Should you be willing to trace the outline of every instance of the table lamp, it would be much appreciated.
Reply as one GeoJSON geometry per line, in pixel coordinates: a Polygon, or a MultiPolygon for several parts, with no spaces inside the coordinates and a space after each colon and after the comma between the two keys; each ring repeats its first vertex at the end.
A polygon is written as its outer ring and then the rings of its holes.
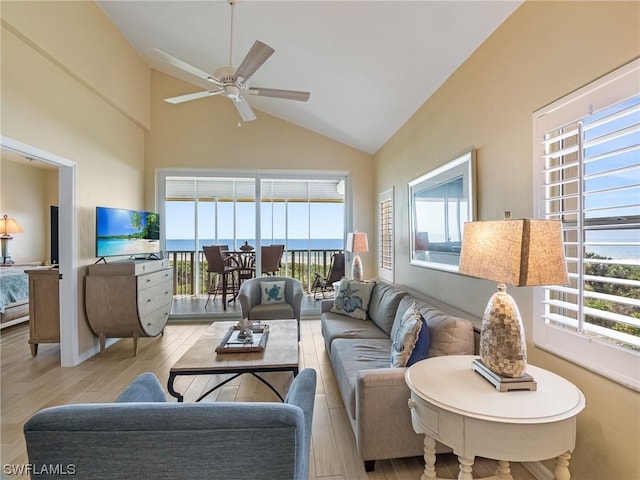
{"type": "Polygon", "coordinates": [[[10,218],[5,214],[0,220],[0,232],[3,232],[0,236],[2,263],[7,264],[12,264],[15,262],[11,259],[10,248],[10,243],[13,238],[10,234],[13,233],[22,233],[23,231],[22,227],[17,222],[14,218],[10,218]]]}
{"type": "MultiPolygon", "coordinates": [[[[464,275],[498,281],[498,291],[489,300],[483,317],[480,338],[480,356],[485,367],[505,380],[524,377],[526,373],[526,347],[524,327],[518,308],[513,299],[506,291],[506,283],[517,286],[559,285],[568,283],[560,221],[528,219],[511,219],[507,211],[503,221],[465,222],[462,248],[458,271],[464,275]]],[[[484,373],[474,367],[479,374],[484,373]]]]}
{"type": "Polygon", "coordinates": [[[367,234],[362,232],[354,232],[349,234],[348,232],[346,250],[355,254],[353,258],[351,274],[352,279],[359,281],[363,281],[363,268],[359,253],[368,252],[368,247],[367,234]]]}

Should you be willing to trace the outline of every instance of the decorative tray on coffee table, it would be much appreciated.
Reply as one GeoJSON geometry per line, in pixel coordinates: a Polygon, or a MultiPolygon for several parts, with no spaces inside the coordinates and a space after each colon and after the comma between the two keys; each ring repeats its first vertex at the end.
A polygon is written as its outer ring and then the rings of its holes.
{"type": "Polygon", "coordinates": [[[260,352],[264,351],[268,339],[269,325],[255,325],[251,327],[252,333],[250,337],[242,337],[239,327],[235,325],[228,330],[221,342],[214,350],[218,353],[241,353],[260,352]]]}

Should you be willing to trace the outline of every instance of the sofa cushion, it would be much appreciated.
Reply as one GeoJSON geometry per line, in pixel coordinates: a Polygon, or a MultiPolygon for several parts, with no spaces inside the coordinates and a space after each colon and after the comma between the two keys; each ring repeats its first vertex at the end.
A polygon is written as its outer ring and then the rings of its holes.
{"type": "Polygon", "coordinates": [[[322,334],[326,345],[327,352],[331,352],[333,340],[338,338],[359,339],[389,339],[389,336],[371,321],[363,321],[332,312],[327,312],[322,314],[321,321],[322,334]]]}
{"type": "Polygon", "coordinates": [[[407,292],[393,285],[382,282],[376,282],[372,292],[368,310],[369,318],[375,323],[390,336],[391,331],[401,298],[407,295],[407,292]]]}
{"type": "Polygon", "coordinates": [[[363,320],[367,320],[367,312],[374,283],[368,282],[362,282],[346,279],[342,279],[340,283],[338,291],[335,295],[334,304],[330,312],[338,313],[363,320]]]}
{"type": "Polygon", "coordinates": [[[277,303],[273,304],[256,304],[249,312],[248,320],[266,320],[287,319],[291,319],[295,318],[294,313],[294,309],[292,305],[287,303],[277,303]]]}
{"type": "Polygon", "coordinates": [[[416,305],[429,327],[430,337],[429,357],[445,355],[469,355],[474,354],[474,338],[473,325],[471,321],[448,314],[440,310],[429,303],[411,296],[407,294],[400,302],[392,330],[392,337],[399,326],[404,312],[416,300],[416,305]]]}
{"type": "Polygon", "coordinates": [[[405,312],[402,318],[400,326],[395,330],[395,334],[392,340],[392,345],[390,357],[390,367],[405,367],[412,354],[422,328],[424,324],[424,320],[417,309],[415,302],[405,312]]]}
{"type": "Polygon", "coordinates": [[[260,283],[261,291],[261,304],[265,305],[278,304],[285,303],[285,281],[264,281],[260,283]]]}
{"type": "Polygon", "coordinates": [[[339,388],[348,414],[352,419],[356,419],[356,387],[358,371],[382,368],[388,368],[390,360],[391,341],[388,337],[384,339],[335,339],[332,344],[331,355],[331,361],[339,388]]]}

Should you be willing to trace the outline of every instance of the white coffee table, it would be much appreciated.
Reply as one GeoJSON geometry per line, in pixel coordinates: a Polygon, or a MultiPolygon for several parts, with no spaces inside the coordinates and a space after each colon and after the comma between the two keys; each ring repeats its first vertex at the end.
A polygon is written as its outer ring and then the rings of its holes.
{"type": "Polygon", "coordinates": [[[537,461],[557,457],[554,475],[557,480],[569,480],[568,459],[575,446],[576,416],[585,406],[585,397],[576,386],[554,373],[529,365],[526,370],[537,382],[537,391],[522,391],[500,392],[491,384],[471,369],[471,363],[477,356],[442,356],[428,359],[417,363],[407,369],[405,379],[411,391],[409,402],[414,430],[425,435],[425,470],[421,480],[435,480],[435,440],[452,448],[459,459],[460,469],[459,480],[472,480],[472,466],[476,456],[498,460],[498,469],[493,479],[512,479],[508,461],[537,461]]]}

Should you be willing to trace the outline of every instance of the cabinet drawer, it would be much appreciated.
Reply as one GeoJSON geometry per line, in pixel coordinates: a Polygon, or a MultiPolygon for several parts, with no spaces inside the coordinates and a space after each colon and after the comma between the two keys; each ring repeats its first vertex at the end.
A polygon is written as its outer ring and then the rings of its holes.
{"type": "Polygon", "coordinates": [[[138,290],[141,290],[153,287],[164,282],[172,280],[172,269],[166,269],[143,275],[137,276],[138,290]]]}
{"type": "Polygon", "coordinates": [[[139,315],[144,315],[157,309],[171,304],[173,295],[172,294],[172,281],[165,279],[163,283],[159,283],[144,289],[139,289],[137,302],[139,315]]]}
{"type": "Polygon", "coordinates": [[[412,393],[410,403],[412,412],[411,413],[413,418],[423,426],[432,438],[438,438],[440,433],[440,412],[436,409],[428,404],[423,399],[412,393]]]}
{"type": "Polygon", "coordinates": [[[139,320],[142,328],[146,335],[153,337],[159,335],[162,331],[168,320],[170,309],[170,303],[169,305],[165,305],[158,309],[145,314],[140,314],[139,320]]]}

